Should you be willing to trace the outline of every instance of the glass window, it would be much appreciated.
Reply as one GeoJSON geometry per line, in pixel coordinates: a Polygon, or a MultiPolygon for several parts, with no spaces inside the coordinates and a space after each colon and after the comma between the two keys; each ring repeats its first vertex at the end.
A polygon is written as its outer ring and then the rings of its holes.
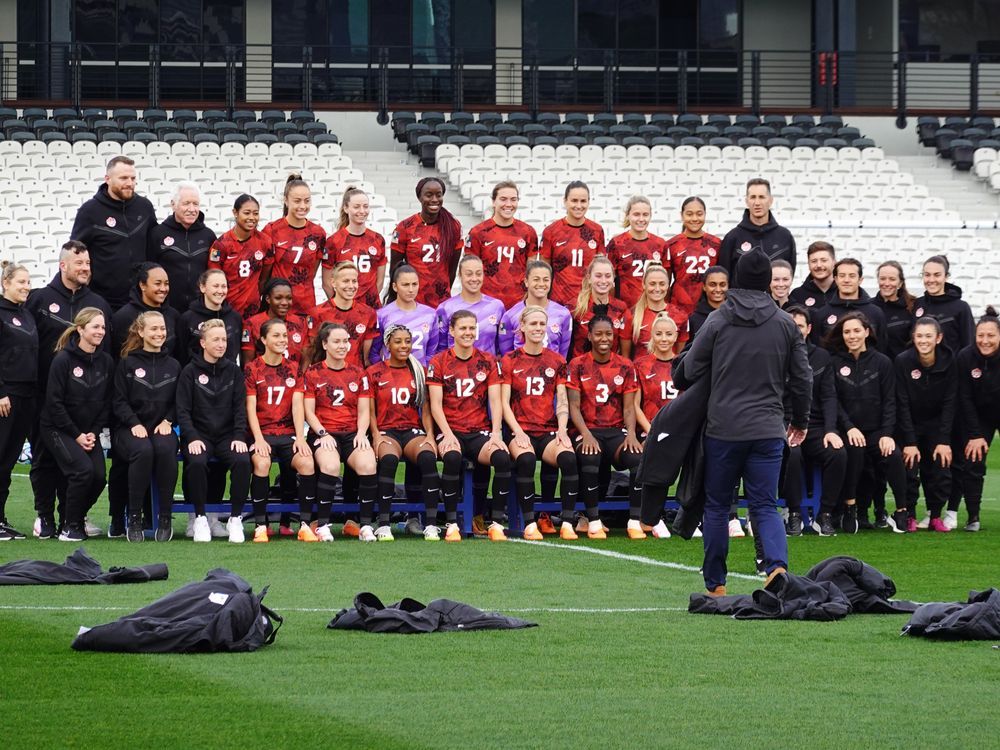
{"type": "Polygon", "coordinates": [[[450,0],[416,0],[412,5],[412,41],[414,62],[427,63],[449,64],[451,59],[451,49],[452,17],[450,0]]]}
{"type": "Polygon", "coordinates": [[[204,0],[202,20],[203,28],[203,42],[207,45],[241,45],[246,43],[245,28],[245,0],[204,0]]]}
{"type": "Polygon", "coordinates": [[[698,0],[660,0],[659,7],[659,49],[673,50],[680,49],[695,49],[697,45],[697,6],[698,0]]]}
{"type": "Polygon", "coordinates": [[[454,46],[464,48],[464,59],[467,64],[492,64],[495,59],[495,7],[494,0],[454,0],[454,46]]]}
{"type": "Polygon", "coordinates": [[[156,0],[119,0],[118,15],[118,41],[122,44],[148,45],[157,42],[159,38],[158,30],[159,22],[156,0]]]}
{"type": "Polygon", "coordinates": [[[703,49],[724,49],[737,50],[739,45],[739,0],[701,0],[698,21],[698,35],[699,47],[703,49]]]}
{"type": "Polygon", "coordinates": [[[329,35],[331,47],[331,60],[340,62],[355,61],[365,61],[368,55],[367,51],[369,23],[368,0],[348,0],[331,5],[329,9],[329,35]]]}
{"type": "Polygon", "coordinates": [[[309,46],[313,47],[313,61],[325,60],[325,49],[328,43],[327,3],[320,0],[273,0],[272,5],[272,30],[273,58],[275,62],[301,62],[303,58],[303,47],[309,46]]]}
{"type": "MultiPolygon", "coordinates": [[[[76,4],[75,21],[76,39],[80,42],[91,45],[98,44],[114,44],[117,40],[116,17],[116,0],[77,0],[76,4]]],[[[104,49],[103,58],[109,58],[113,56],[110,49],[104,49]]]]}
{"type": "Polygon", "coordinates": [[[1000,52],[1000,5],[992,0],[905,0],[899,5],[900,44],[903,49],[912,52],[925,52],[933,59],[944,61],[957,61],[967,59],[970,54],[978,52],[995,54],[1000,52]]]}
{"type": "Polygon", "coordinates": [[[614,3],[609,3],[604,0],[578,0],[578,23],[577,44],[580,49],[613,49],[617,46],[616,33],[616,9],[614,3]]]}
{"type": "MultiPolygon", "coordinates": [[[[17,5],[17,42],[28,43],[42,41],[39,37],[38,20],[38,9],[35,0],[18,0],[17,5]]],[[[7,37],[8,33],[3,35],[7,37]]]]}
{"type": "Polygon", "coordinates": [[[370,0],[371,25],[370,30],[371,46],[376,47],[390,47],[390,61],[408,61],[411,42],[410,4],[408,0],[370,0]]]}
{"type": "Polygon", "coordinates": [[[199,60],[199,48],[201,41],[201,0],[164,0],[160,6],[160,29],[161,59],[165,61],[180,60],[199,60]]]}
{"type": "Polygon", "coordinates": [[[564,64],[571,63],[576,45],[575,0],[523,0],[522,21],[523,44],[525,51],[536,50],[538,55],[538,62],[543,65],[564,64]]]}

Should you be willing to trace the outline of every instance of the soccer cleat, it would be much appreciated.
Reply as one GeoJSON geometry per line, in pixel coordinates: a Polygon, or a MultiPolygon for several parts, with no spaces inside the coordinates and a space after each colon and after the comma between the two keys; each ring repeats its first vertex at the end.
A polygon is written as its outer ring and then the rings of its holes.
{"type": "Polygon", "coordinates": [[[269,543],[268,526],[263,524],[261,525],[256,525],[254,530],[253,543],[269,543]]]}
{"type": "Polygon", "coordinates": [[[34,535],[40,539],[50,539],[58,535],[53,516],[41,516],[36,519],[33,531],[34,535]]]}
{"type": "Polygon", "coordinates": [[[542,534],[553,534],[557,533],[557,530],[552,522],[550,515],[547,513],[543,512],[538,514],[537,525],[538,531],[542,534]]]}
{"type": "Polygon", "coordinates": [[[0,528],[0,542],[10,541],[13,540],[13,537],[6,529],[0,528]]]}
{"type": "Polygon", "coordinates": [[[607,531],[600,519],[588,522],[588,528],[587,535],[589,539],[600,540],[607,539],[607,531]]]}
{"type": "Polygon", "coordinates": [[[942,520],[943,524],[947,530],[955,530],[958,525],[957,511],[946,510],[943,515],[942,520]]]}
{"type": "Polygon", "coordinates": [[[157,526],[154,537],[156,542],[167,542],[171,540],[173,535],[172,516],[161,516],[158,520],[157,526]]]}
{"type": "Polygon", "coordinates": [[[888,519],[888,515],[884,508],[878,508],[875,512],[874,528],[878,528],[880,529],[889,527],[888,519]]]}
{"type": "Polygon", "coordinates": [[[0,517],[0,532],[3,532],[7,536],[9,540],[23,540],[27,537],[23,533],[13,528],[7,521],[6,517],[0,517]]]}
{"type": "Polygon", "coordinates": [[[209,513],[207,516],[212,537],[219,538],[228,537],[229,533],[227,525],[222,523],[219,518],[219,514],[215,513],[209,513]]]}
{"type": "Polygon", "coordinates": [[[193,530],[193,541],[200,543],[207,543],[211,541],[212,537],[211,529],[207,517],[203,515],[200,515],[195,518],[193,530]]]}
{"type": "Polygon", "coordinates": [[[425,541],[440,541],[441,538],[440,533],[440,528],[435,525],[428,525],[423,528],[422,533],[425,541]]]}
{"type": "Polygon", "coordinates": [[[319,536],[311,527],[308,523],[301,523],[296,536],[297,536],[298,541],[305,542],[319,542],[320,540],[319,536]]]}
{"type": "Polygon", "coordinates": [[[842,518],[842,528],[845,533],[852,534],[857,534],[860,527],[858,516],[858,509],[856,504],[846,505],[842,518]]]}
{"type": "Polygon", "coordinates": [[[907,531],[907,514],[905,510],[901,511],[897,511],[886,517],[886,522],[889,529],[895,533],[905,534],[907,531]]]}
{"type": "Polygon", "coordinates": [[[352,519],[348,519],[343,525],[342,534],[346,536],[358,537],[360,532],[360,527],[358,523],[352,519]]]}
{"type": "Polygon", "coordinates": [[[826,537],[836,535],[836,529],[833,523],[832,515],[829,513],[820,513],[812,523],[813,530],[820,536],[826,537]]]}
{"type": "Polygon", "coordinates": [[[929,515],[925,515],[923,519],[916,524],[917,529],[924,530],[929,529],[932,520],[929,515]]]}
{"type": "Polygon", "coordinates": [[[444,541],[449,542],[462,542],[462,535],[457,523],[449,523],[446,525],[444,541]]]}
{"type": "Polygon", "coordinates": [[[937,517],[938,518],[931,518],[928,527],[930,531],[938,532],[942,532],[946,533],[952,530],[945,526],[941,518],[937,517]]]}
{"type": "Polygon", "coordinates": [[[577,533],[585,533],[589,531],[589,523],[584,515],[578,515],[575,529],[577,533]]]}
{"type": "Polygon", "coordinates": [[[376,541],[374,531],[370,525],[367,524],[360,527],[358,538],[360,542],[372,542],[376,541]]]}
{"type": "Polygon", "coordinates": [[[78,525],[73,525],[67,524],[58,537],[59,541],[70,542],[81,542],[87,539],[86,534],[83,528],[82,524],[78,525]]]}
{"type": "Polygon", "coordinates": [[[127,525],[127,541],[131,543],[136,543],[144,541],[144,535],[141,515],[129,515],[127,525]]]}
{"type": "Polygon", "coordinates": [[[723,584],[710,589],[706,589],[706,595],[710,597],[717,598],[724,596],[726,596],[726,588],[723,584]]]}
{"type": "Polygon", "coordinates": [[[89,537],[96,537],[100,536],[105,532],[100,527],[92,523],[89,519],[85,517],[84,522],[84,528],[85,534],[89,537]]]}
{"type": "Polygon", "coordinates": [[[671,537],[671,534],[664,521],[661,519],[650,531],[653,537],[659,539],[667,539],[671,537]]]}
{"type": "Polygon", "coordinates": [[[492,522],[487,530],[487,534],[490,541],[499,542],[507,541],[507,537],[505,534],[503,526],[497,522],[492,522]]]}
{"type": "Polygon", "coordinates": [[[376,540],[379,542],[393,542],[394,538],[391,529],[388,525],[383,525],[376,528],[375,533],[376,540]]]}
{"type": "Polygon", "coordinates": [[[334,542],[334,537],[329,524],[325,524],[313,530],[319,542],[334,542]]]}
{"type": "Polygon", "coordinates": [[[728,533],[730,538],[742,538],[746,535],[738,518],[732,518],[728,524],[728,533]]]}
{"type": "Polygon", "coordinates": [[[120,515],[111,518],[107,533],[108,539],[121,538],[126,536],[126,528],[124,516],[120,515]]]}
{"type": "Polygon", "coordinates": [[[570,541],[578,540],[579,537],[572,524],[564,521],[561,524],[559,535],[560,535],[560,539],[570,541]]]}
{"type": "Polygon", "coordinates": [[[907,518],[906,527],[907,533],[913,533],[917,531],[917,522],[915,517],[910,516],[907,518]]]}
{"type": "Polygon", "coordinates": [[[979,532],[981,527],[978,517],[976,518],[970,518],[964,529],[967,532],[979,532]]]}
{"type": "Polygon", "coordinates": [[[532,522],[526,526],[523,532],[522,538],[527,541],[541,541],[545,538],[540,531],[536,522],[532,522]]]}
{"type": "Polygon", "coordinates": [[[279,524],[278,535],[284,537],[288,537],[297,536],[297,532],[288,525],[283,524],[279,524]]]}
{"type": "Polygon", "coordinates": [[[238,517],[230,517],[226,524],[229,543],[244,543],[245,539],[245,536],[242,518],[238,517]]]}
{"type": "Polygon", "coordinates": [[[645,539],[647,535],[643,530],[639,521],[633,519],[628,521],[626,529],[628,538],[632,540],[641,540],[645,539]]]}
{"type": "Polygon", "coordinates": [[[407,519],[404,527],[405,533],[417,536],[424,534],[424,528],[421,523],[420,518],[416,516],[412,516],[407,519]]]}
{"type": "Polygon", "coordinates": [[[789,536],[800,536],[803,532],[803,522],[801,513],[797,512],[790,512],[788,520],[786,524],[786,534],[789,536]]]}
{"type": "Polygon", "coordinates": [[[488,534],[484,519],[482,515],[474,515],[472,523],[472,532],[475,537],[486,537],[488,534]]]}

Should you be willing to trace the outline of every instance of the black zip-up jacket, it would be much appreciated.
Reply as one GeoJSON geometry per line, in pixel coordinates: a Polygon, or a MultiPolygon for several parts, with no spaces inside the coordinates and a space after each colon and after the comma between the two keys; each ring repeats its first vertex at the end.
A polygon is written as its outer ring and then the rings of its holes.
{"type": "Polygon", "coordinates": [[[882,311],[864,289],[859,289],[859,298],[855,300],[846,300],[841,298],[838,293],[827,304],[820,308],[814,308],[812,314],[812,332],[811,337],[814,343],[823,347],[825,335],[833,328],[840,317],[850,312],[860,312],[867,317],[872,327],[877,348],[882,352],[886,352],[889,347],[886,320],[882,311]]]}
{"type": "Polygon", "coordinates": [[[177,389],[177,420],[180,427],[182,440],[187,444],[198,439],[212,443],[247,439],[246,395],[243,371],[229,359],[221,359],[213,364],[206,361],[203,355],[193,359],[181,372],[177,389]]]}
{"type": "Polygon", "coordinates": [[[917,298],[914,304],[914,314],[916,318],[927,316],[935,318],[941,326],[943,335],[943,343],[948,345],[953,351],[958,351],[972,344],[975,338],[975,321],[970,306],[962,298],[962,288],[946,282],[944,294],[935,296],[923,295],[917,298]]]}
{"type": "Polygon", "coordinates": [[[811,310],[823,306],[837,295],[837,289],[836,284],[832,284],[826,292],[822,291],[816,284],[812,276],[810,274],[802,284],[791,291],[789,297],[790,301],[795,304],[801,305],[811,310]]]}
{"type": "Polygon", "coordinates": [[[180,317],[177,329],[177,339],[174,354],[183,367],[191,360],[200,357],[202,351],[200,343],[199,328],[203,322],[213,319],[221,319],[225,324],[227,336],[227,346],[225,358],[237,363],[239,358],[243,323],[240,314],[232,308],[228,302],[224,301],[219,311],[212,311],[205,306],[203,296],[200,296],[191,302],[188,309],[180,317]]]}
{"type": "Polygon", "coordinates": [[[883,351],[893,360],[911,346],[913,324],[915,319],[913,313],[906,309],[905,299],[899,298],[894,301],[887,301],[878,293],[874,298],[874,303],[882,312],[885,319],[887,338],[887,350],[883,351]]]}
{"type": "Polygon", "coordinates": [[[834,371],[835,384],[838,400],[838,423],[844,435],[851,427],[861,430],[870,440],[894,435],[896,423],[895,377],[892,362],[886,355],[871,348],[865,350],[856,361],[851,354],[844,352],[834,352],[831,356],[831,365],[834,371]]]}
{"type": "MultiPolygon", "coordinates": [[[[34,316],[39,336],[38,374],[39,390],[44,393],[50,366],[56,354],[54,350],[59,337],[70,326],[78,313],[85,307],[96,307],[104,312],[106,328],[110,329],[112,322],[111,309],[106,300],[87,286],[71,291],[63,282],[58,272],[48,285],[31,291],[26,306],[34,316]]],[[[110,353],[111,347],[111,336],[107,334],[98,350],[110,353]]]]}
{"type": "Polygon", "coordinates": [[[16,304],[0,296],[0,398],[11,396],[32,396],[36,391],[38,379],[38,361],[39,339],[34,318],[25,305],[16,304]]]}
{"type": "MultiPolygon", "coordinates": [[[[812,397],[808,427],[809,431],[824,435],[831,432],[837,432],[837,399],[833,373],[830,363],[830,353],[808,341],[806,343],[809,364],[812,371],[812,397]]],[[[791,406],[786,393],[785,407],[786,421],[791,419],[791,406]]]]}
{"type": "Polygon", "coordinates": [[[151,202],[144,197],[135,195],[128,201],[116,200],[110,196],[107,184],[102,184],[93,198],[85,202],[78,210],[71,233],[71,238],[86,243],[90,254],[93,274],[90,286],[116,310],[128,301],[132,265],[145,261],[149,234],[156,225],[155,212],[151,202]]]}
{"type": "Polygon", "coordinates": [[[116,424],[130,428],[141,425],[150,432],[165,419],[172,423],[176,421],[175,395],[181,367],[175,359],[161,352],[149,352],[140,349],[132,352],[116,366],[112,406],[116,424]]]}
{"type": "Polygon", "coordinates": [[[991,438],[993,430],[1000,427],[1000,352],[985,358],[974,344],[961,350],[956,358],[959,383],[958,389],[960,425],[966,439],[987,438],[987,430],[991,438]]]}
{"type": "Polygon", "coordinates": [[[112,320],[112,354],[117,359],[120,355],[121,349],[127,337],[129,328],[139,314],[149,311],[159,312],[163,315],[166,327],[167,337],[162,347],[162,351],[172,356],[175,352],[178,338],[179,318],[178,313],[169,304],[165,304],[160,307],[152,307],[144,303],[138,287],[134,287],[130,293],[130,301],[114,313],[112,320]]]}
{"type": "Polygon", "coordinates": [[[167,302],[181,315],[187,311],[191,302],[200,297],[198,282],[200,275],[206,270],[210,248],[217,238],[214,231],[204,225],[204,213],[200,213],[194,223],[186,229],[171,213],[162,223],[155,226],[150,232],[147,259],[159,263],[166,271],[170,280],[170,289],[167,302]]]}
{"type": "Polygon", "coordinates": [[[44,405],[41,412],[40,422],[43,429],[60,431],[74,438],[81,434],[92,433],[97,434],[110,423],[110,404],[114,373],[114,362],[108,353],[99,350],[92,354],[87,353],[80,349],[77,338],[73,338],[62,351],[57,354],[51,366],[44,405]]]}
{"type": "Polygon", "coordinates": [[[935,444],[949,445],[957,407],[958,391],[958,373],[955,354],[943,343],[936,348],[935,363],[930,368],[922,366],[917,351],[911,348],[898,355],[893,363],[896,375],[897,413],[897,434],[902,445],[917,446],[919,437],[927,436],[933,438],[935,444]]]}
{"type": "Polygon", "coordinates": [[[796,265],[796,243],[790,231],[778,224],[773,212],[769,213],[767,223],[761,226],[755,225],[750,219],[749,210],[745,210],[741,222],[727,233],[722,241],[719,256],[719,264],[730,273],[729,288],[740,288],[736,267],[740,256],[759,246],[771,260],[784,259],[792,265],[793,276],[796,265]]]}
{"type": "Polygon", "coordinates": [[[703,294],[699,299],[693,311],[688,319],[689,336],[692,340],[703,325],[709,314],[716,309],[711,307],[703,294]]]}

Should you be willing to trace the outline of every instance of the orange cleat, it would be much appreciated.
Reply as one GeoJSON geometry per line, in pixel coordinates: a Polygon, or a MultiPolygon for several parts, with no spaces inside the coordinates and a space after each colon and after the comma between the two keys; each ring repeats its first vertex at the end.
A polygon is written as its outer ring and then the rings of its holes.
{"type": "Polygon", "coordinates": [[[552,522],[548,513],[543,512],[538,514],[537,525],[538,531],[543,534],[555,534],[557,531],[552,522]]]}
{"type": "Polygon", "coordinates": [[[726,595],[726,587],[723,585],[718,585],[714,589],[706,590],[706,595],[710,597],[716,598],[721,597],[726,595]]]}
{"type": "Polygon", "coordinates": [[[579,538],[571,523],[566,522],[562,522],[559,534],[561,539],[569,541],[577,540],[579,538]]]}
{"type": "Polygon", "coordinates": [[[313,529],[307,523],[302,523],[297,533],[297,539],[301,542],[319,542],[320,539],[313,529]]]}
{"type": "Polygon", "coordinates": [[[507,541],[507,537],[504,532],[503,526],[496,522],[492,522],[488,528],[487,533],[489,540],[495,542],[500,542],[507,541]]]}
{"type": "Polygon", "coordinates": [[[259,525],[255,527],[253,542],[256,543],[265,543],[269,542],[268,526],[259,525]]]}
{"type": "Polygon", "coordinates": [[[607,529],[600,520],[588,523],[588,530],[587,534],[589,539],[600,540],[607,539],[607,529]]]}
{"type": "Polygon", "coordinates": [[[627,535],[630,540],[641,540],[645,539],[647,535],[638,522],[633,521],[629,521],[627,525],[627,535]]]}
{"type": "Polygon", "coordinates": [[[446,542],[462,542],[462,535],[457,524],[455,523],[448,523],[446,527],[445,537],[444,538],[446,542]]]}
{"type": "Polygon", "coordinates": [[[531,523],[523,530],[523,539],[527,541],[541,541],[544,539],[543,535],[539,529],[537,523],[531,523]]]}
{"type": "Polygon", "coordinates": [[[344,523],[343,527],[342,534],[346,536],[359,537],[360,533],[360,526],[356,521],[349,519],[344,523]]]}

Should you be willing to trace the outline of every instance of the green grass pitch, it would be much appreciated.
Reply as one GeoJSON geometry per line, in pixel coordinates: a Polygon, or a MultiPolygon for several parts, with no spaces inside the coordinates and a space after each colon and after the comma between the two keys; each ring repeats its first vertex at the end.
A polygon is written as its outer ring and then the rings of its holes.
{"type": "MultiPolygon", "coordinates": [[[[240,747],[425,748],[677,747],[796,748],[990,747],[1000,738],[1000,654],[988,643],[941,643],[899,637],[906,616],[853,616],[836,623],[744,622],[685,613],[688,594],[701,589],[701,544],[677,539],[629,542],[620,530],[606,542],[531,544],[469,541],[454,545],[398,536],[396,543],[366,545],[340,538],[331,545],[302,545],[292,540],[236,547],[219,540],[197,546],[182,537],[167,545],[98,539],[84,545],[105,567],[165,561],[170,566],[170,581],[128,586],[0,587],[0,701],[5,748],[240,747]],[[271,585],[266,602],[286,619],[274,645],[253,654],[180,656],[75,653],[68,647],[79,626],[108,622],[215,568],[228,567],[259,587],[271,585]],[[530,630],[409,636],[336,633],[325,628],[334,613],[366,589],[388,602],[405,595],[419,599],[452,598],[534,620],[541,626],[530,630]],[[677,567],[568,550],[567,546],[613,551],[677,567]]],[[[920,601],[965,599],[970,589],[1000,585],[1000,465],[988,474],[982,533],[898,535],[880,531],[832,538],[805,537],[789,539],[792,569],[799,572],[833,554],[855,555],[893,576],[901,597],[920,601]]],[[[62,560],[74,545],[31,540],[0,544],[0,563],[23,558],[62,560]]],[[[730,590],[739,593],[753,590],[753,543],[749,537],[732,543],[730,590]]],[[[29,530],[33,515],[26,477],[15,477],[7,513],[15,526],[29,530]]]]}

